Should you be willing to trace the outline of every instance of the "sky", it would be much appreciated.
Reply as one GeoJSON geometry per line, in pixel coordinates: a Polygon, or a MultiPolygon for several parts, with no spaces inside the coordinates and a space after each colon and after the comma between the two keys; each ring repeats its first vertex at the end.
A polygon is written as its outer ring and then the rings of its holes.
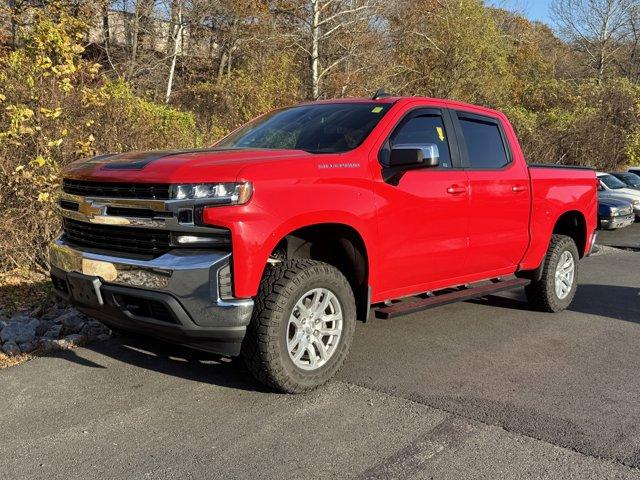
{"type": "Polygon", "coordinates": [[[523,13],[528,19],[542,21],[546,23],[550,23],[550,6],[551,0],[491,0],[486,3],[523,13]]]}

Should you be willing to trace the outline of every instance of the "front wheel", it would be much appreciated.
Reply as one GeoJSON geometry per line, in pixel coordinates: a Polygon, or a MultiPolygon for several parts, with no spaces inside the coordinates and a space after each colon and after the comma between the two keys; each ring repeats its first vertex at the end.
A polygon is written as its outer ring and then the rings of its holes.
{"type": "Polygon", "coordinates": [[[558,312],[567,308],[571,303],[575,295],[577,287],[578,265],[579,257],[576,245],[571,237],[560,235],[553,235],[546,255],[544,260],[541,279],[533,282],[525,287],[525,292],[529,303],[536,309],[549,312],[558,312]]]}
{"type": "Polygon", "coordinates": [[[352,342],[355,328],[356,310],[353,292],[347,280],[342,273],[333,266],[318,261],[300,259],[287,261],[269,267],[262,281],[251,321],[242,346],[242,356],[249,370],[260,381],[277,390],[290,393],[300,393],[314,389],[332,378],[344,362],[352,342]]]}

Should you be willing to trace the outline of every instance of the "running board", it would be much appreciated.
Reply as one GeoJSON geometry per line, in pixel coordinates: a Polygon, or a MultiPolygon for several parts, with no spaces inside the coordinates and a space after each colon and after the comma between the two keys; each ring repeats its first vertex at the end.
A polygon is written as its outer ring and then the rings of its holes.
{"type": "Polygon", "coordinates": [[[435,307],[459,301],[481,297],[486,295],[518,288],[529,284],[531,280],[519,278],[511,278],[506,280],[494,279],[489,283],[467,285],[459,287],[453,291],[450,289],[443,290],[442,293],[427,293],[425,298],[417,297],[411,297],[388,306],[384,306],[376,309],[375,312],[377,318],[388,319],[402,315],[409,314],[435,307]]]}

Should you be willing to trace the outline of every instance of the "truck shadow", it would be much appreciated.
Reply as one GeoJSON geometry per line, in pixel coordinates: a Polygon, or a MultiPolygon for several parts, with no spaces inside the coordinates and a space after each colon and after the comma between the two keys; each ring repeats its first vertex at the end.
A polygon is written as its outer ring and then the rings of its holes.
{"type": "MultiPolygon", "coordinates": [[[[576,293],[574,300],[568,310],[575,312],[611,318],[640,324],[640,288],[614,285],[590,284],[580,284],[576,293]]],[[[528,305],[523,291],[508,293],[504,295],[489,295],[480,299],[470,300],[468,302],[501,308],[533,311],[528,305]]]]}
{"type": "MultiPolygon", "coordinates": [[[[86,345],[84,348],[127,364],[159,373],[202,383],[249,391],[266,392],[270,391],[254,380],[242,363],[241,359],[234,359],[192,349],[178,345],[163,342],[158,340],[133,335],[131,336],[115,336],[109,340],[86,345]]],[[[96,362],[85,358],[81,354],[82,350],[71,350],[54,354],[68,361],[89,367],[98,368],[108,368],[96,362]]]]}

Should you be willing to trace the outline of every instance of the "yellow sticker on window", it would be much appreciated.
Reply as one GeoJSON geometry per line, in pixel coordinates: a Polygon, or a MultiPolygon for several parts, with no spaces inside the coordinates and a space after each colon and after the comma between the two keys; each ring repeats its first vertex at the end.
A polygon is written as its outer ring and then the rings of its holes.
{"type": "Polygon", "coordinates": [[[372,113],[380,113],[383,109],[383,107],[379,106],[377,106],[372,109],[372,113]]]}
{"type": "Polygon", "coordinates": [[[444,141],[445,139],[444,131],[443,131],[442,127],[436,127],[437,133],[440,140],[440,141],[444,141]]]}

